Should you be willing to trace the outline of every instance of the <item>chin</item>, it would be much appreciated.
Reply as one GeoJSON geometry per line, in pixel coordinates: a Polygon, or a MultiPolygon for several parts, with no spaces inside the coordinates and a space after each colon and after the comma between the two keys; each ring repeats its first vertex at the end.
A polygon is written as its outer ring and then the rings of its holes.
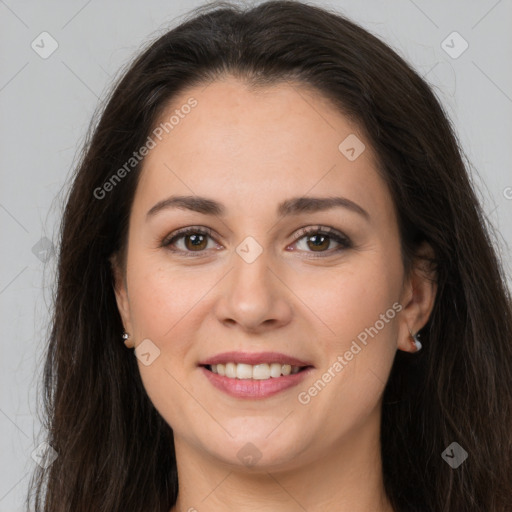
{"type": "Polygon", "coordinates": [[[244,467],[253,470],[282,470],[291,468],[299,463],[298,455],[306,450],[307,442],[305,437],[290,435],[289,430],[284,429],[281,436],[271,432],[282,419],[278,421],[272,421],[272,427],[268,429],[269,421],[265,422],[264,428],[250,427],[240,430],[227,428],[233,438],[222,432],[220,440],[213,436],[203,440],[203,448],[213,456],[229,466],[244,467]]]}

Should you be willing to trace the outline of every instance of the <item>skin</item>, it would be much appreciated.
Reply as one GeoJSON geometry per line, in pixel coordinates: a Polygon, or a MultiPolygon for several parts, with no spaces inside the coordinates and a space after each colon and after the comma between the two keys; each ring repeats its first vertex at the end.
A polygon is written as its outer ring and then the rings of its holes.
{"type": "Polygon", "coordinates": [[[384,492],[379,440],[382,394],[397,350],[416,351],[408,334],[424,327],[434,303],[435,285],[418,264],[410,275],[404,275],[397,222],[390,193],[376,171],[376,158],[357,126],[339,113],[321,95],[297,84],[284,83],[255,91],[229,75],[207,86],[192,87],[174,98],[165,119],[193,96],[199,103],[146,157],[130,216],[126,269],[113,260],[117,304],[133,348],[148,338],[161,352],[147,367],[138,359],[140,373],[149,398],[174,431],[179,480],[179,498],[172,511],[285,511],[392,512],[384,492]],[[314,370],[300,385],[263,400],[233,398],[213,387],[197,365],[201,361],[220,352],[231,351],[278,351],[312,363],[314,370]],[[309,389],[365,329],[371,326],[397,302],[402,308],[306,405],[299,402],[298,394],[309,389]],[[345,207],[281,217],[275,211],[280,202],[298,196],[344,196],[368,211],[369,219],[345,207]],[[225,215],[209,215],[178,208],[163,210],[147,221],[146,214],[155,203],[172,195],[199,195],[223,203],[225,215]],[[175,253],[160,244],[170,233],[189,226],[208,226],[215,234],[202,243],[199,252],[187,237],[174,241],[175,253]],[[354,246],[336,252],[340,244],[331,239],[315,249],[314,231],[296,241],[300,227],[331,227],[350,238],[354,246]],[[350,134],[355,134],[367,147],[355,161],[349,161],[337,147],[350,134]],[[263,251],[253,263],[247,263],[235,250],[248,235],[257,240],[263,251]],[[246,443],[252,443],[262,457],[250,468],[236,456],[246,443]]]}

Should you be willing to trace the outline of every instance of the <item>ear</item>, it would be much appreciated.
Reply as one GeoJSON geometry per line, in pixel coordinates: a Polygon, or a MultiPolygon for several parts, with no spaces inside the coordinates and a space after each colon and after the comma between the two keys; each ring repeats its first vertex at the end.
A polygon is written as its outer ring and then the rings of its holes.
{"type": "Polygon", "coordinates": [[[410,274],[404,282],[400,304],[404,307],[400,314],[400,321],[398,337],[398,349],[408,352],[415,352],[416,349],[411,340],[410,331],[414,335],[427,323],[433,308],[437,291],[437,275],[430,262],[424,258],[434,259],[435,254],[432,248],[427,242],[423,242],[417,251],[410,274]]]}
{"type": "MultiPolygon", "coordinates": [[[[127,287],[126,284],[126,277],[119,261],[119,255],[115,252],[109,259],[114,280],[114,290],[118,309],[126,332],[132,335],[132,324],[130,318],[130,310],[127,287]]],[[[130,337],[125,343],[128,348],[133,348],[133,342],[130,337]]]]}

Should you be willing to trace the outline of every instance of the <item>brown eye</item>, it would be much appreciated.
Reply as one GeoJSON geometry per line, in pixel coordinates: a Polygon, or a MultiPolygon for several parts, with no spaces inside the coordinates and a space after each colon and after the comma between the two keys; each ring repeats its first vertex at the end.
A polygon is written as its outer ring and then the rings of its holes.
{"type": "Polygon", "coordinates": [[[308,247],[315,251],[319,250],[321,251],[328,248],[330,244],[330,237],[320,234],[316,234],[307,237],[307,241],[308,247]]]}
{"type": "Polygon", "coordinates": [[[192,251],[205,249],[207,245],[207,239],[205,235],[201,234],[190,234],[180,237],[185,240],[185,247],[192,251]]]}
{"type": "Polygon", "coordinates": [[[352,243],[349,238],[336,230],[326,227],[324,228],[318,227],[306,228],[300,230],[296,238],[295,245],[297,245],[298,250],[308,253],[318,253],[319,256],[325,254],[327,256],[332,254],[352,247],[352,243]],[[331,247],[333,243],[336,244],[334,248],[331,247]]]}
{"type": "Polygon", "coordinates": [[[208,249],[208,242],[213,240],[211,230],[204,228],[194,228],[186,228],[172,234],[161,243],[162,246],[174,252],[181,253],[185,255],[194,255],[193,253],[199,255],[208,249]]]}

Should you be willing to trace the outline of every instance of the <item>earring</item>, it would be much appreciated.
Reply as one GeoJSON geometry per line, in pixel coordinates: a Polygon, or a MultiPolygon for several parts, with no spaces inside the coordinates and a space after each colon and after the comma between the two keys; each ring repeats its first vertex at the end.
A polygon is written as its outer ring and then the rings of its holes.
{"type": "Polygon", "coordinates": [[[124,343],[127,348],[131,348],[129,343],[128,340],[130,337],[130,335],[128,333],[124,332],[122,336],[124,343]]]}
{"type": "Polygon", "coordinates": [[[420,351],[422,349],[422,345],[418,338],[420,337],[419,333],[413,334],[409,329],[411,342],[413,344],[416,349],[416,352],[420,351]]]}

